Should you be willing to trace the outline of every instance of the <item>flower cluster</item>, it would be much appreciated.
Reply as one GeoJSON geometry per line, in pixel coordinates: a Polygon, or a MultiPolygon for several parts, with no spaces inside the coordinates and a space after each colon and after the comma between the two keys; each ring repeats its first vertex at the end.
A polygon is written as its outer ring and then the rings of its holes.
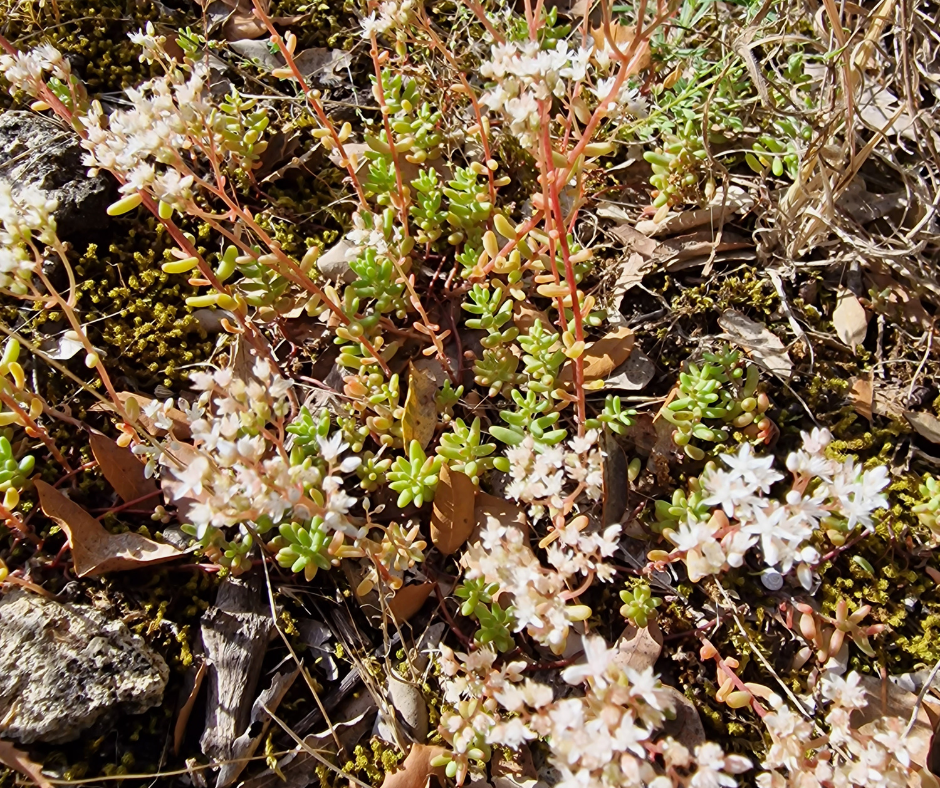
{"type": "MultiPolygon", "coordinates": [[[[560,567],[555,571],[545,568],[528,545],[526,536],[518,526],[501,523],[496,517],[488,517],[479,541],[470,546],[462,558],[467,580],[483,578],[487,584],[495,583],[512,602],[515,632],[525,631],[530,637],[557,654],[563,653],[571,625],[592,615],[590,608],[581,604],[568,604],[571,598],[566,581],[578,571],[592,570],[606,576],[601,562],[590,555],[576,558],[569,545],[558,547],[553,555],[560,567]]],[[[619,525],[597,536],[601,551],[608,555],[615,549],[619,525]]]]}
{"type": "MultiPolygon", "coordinates": [[[[314,456],[289,451],[285,444],[285,422],[290,409],[288,396],[292,383],[275,373],[267,361],[259,360],[253,366],[251,379],[246,382],[228,370],[193,374],[193,386],[201,395],[185,412],[192,435],[192,445],[173,440],[160,448],[141,443],[134,450],[153,459],[163,468],[172,500],[186,503],[187,532],[195,536],[205,551],[216,559],[248,556],[255,537],[285,523],[318,520],[301,535],[296,528],[281,528],[281,539],[300,547],[311,549],[319,543],[310,529],[321,530],[334,555],[342,545],[342,535],[358,539],[365,535],[363,529],[352,524],[347,516],[355,500],[343,491],[343,475],[356,471],[360,458],[339,456],[348,448],[340,434],[319,436],[314,456]],[[233,541],[227,539],[226,528],[240,531],[233,541]]],[[[152,403],[145,412],[160,426],[167,427],[159,415],[167,409],[160,403],[152,403]]],[[[220,562],[239,570],[242,560],[220,562]]],[[[278,544],[279,549],[288,549],[290,544],[278,544]]]]}
{"type": "Polygon", "coordinates": [[[21,295],[27,293],[30,280],[36,269],[37,251],[33,243],[34,239],[46,244],[57,244],[56,223],[53,213],[58,206],[56,200],[50,200],[37,188],[29,186],[19,189],[15,194],[11,183],[0,180],[0,287],[21,295]]]}
{"type": "Polygon", "coordinates": [[[867,708],[869,695],[859,674],[853,672],[843,677],[828,673],[821,680],[822,699],[826,705],[825,721],[830,733],[820,737],[812,722],[798,715],[777,696],[771,698],[772,711],[762,719],[771,737],[771,745],[762,765],[765,771],[757,776],[758,788],[821,788],[825,786],[857,786],[867,788],[893,788],[934,783],[933,777],[923,783],[913,760],[914,737],[908,737],[907,720],[887,715],[857,727],[853,723],[853,712],[867,708]]]}
{"type": "Polygon", "coordinates": [[[14,55],[5,53],[0,55],[0,73],[9,84],[9,91],[11,95],[20,90],[34,97],[38,97],[46,85],[46,80],[51,77],[67,84],[71,79],[71,65],[56,48],[48,44],[42,44],[30,50],[19,52],[14,55]]]}
{"type": "Polygon", "coordinates": [[[772,486],[785,477],[773,468],[774,456],[756,456],[750,444],[744,443],[735,454],[722,454],[723,469],[710,462],[703,474],[691,483],[689,496],[678,490],[672,502],[658,501],[656,508],[661,531],[674,548],[669,554],[657,550],[651,558],[668,562],[683,559],[693,582],[731,567],[741,567],[749,549],[759,545],[763,563],[773,571],[764,575],[765,585],[779,587],[779,578],[795,568],[800,584],[807,589],[812,587],[814,565],[820,561],[820,554],[810,541],[815,532],[822,530],[836,546],[844,543],[847,534],[857,527],[873,530],[872,513],[888,504],[882,491],[888,484],[887,470],[883,465],[867,471],[850,458],[841,463],[824,456],[832,436],[827,430],[817,429],[803,435],[803,447],[789,455],[785,464],[793,477],[789,489],[779,498],[770,496],[772,486]]]}
{"type": "MultiPolygon", "coordinates": [[[[492,84],[481,100],[492,110],[502,113],[509,122],[509,130],[526,148],[534,145],[541,125],[548,122],[552,99],[574,95],[573,84],[586,82],[591,71],[603,72],[611,65],[610,57],[605,49],[586,45],[571,51],[565,41],[555,42],[551,48],[544,48],[536,41],[498,43],[492,46],[490,59],[481,65],[480,74],[492,84]]],[[[623,80],[613,76],[605,77],[599,76],[595,85],[589,89],[598,99],[606,103],[605,114],[611,115],[627,113],[637,117],[645,116],[647,107],[636,91],[623,80]]],[[[575,110],[583,115],[586,109],[582,98],[576,97],[575,110]]]]}
{"type": "Polygon", "coordinates": [[[672,696],[649,667],[640,672],[624,664],[619,647],[609,648],[601,637],[584,637],[584,662],[563,670],[562,679],[571,686],[583,686],[584,695],[556,699],[552,688],[522,676],[526,663],[510,662],[495,670],[495,653],[485,648],[464,655],[443,647],[441,663],[444,673],[452,679],[446,684],[445,699],[455,707],[442,715],[441,732],[455,751],[441,759],[454,764],[450,775],[462,780],[470,767],[469,758],[484,759],[487,747],[499,745],[515,749],[532,739],[541,738],[550,743],[552,764],[560,778],[556,784],[565,788],[603,788],[626,785],[647,786],[653,788],[735,786],[735,776],[752,767],[748,758],[725,754],[716,743],[699,744],[693,751],[669,737],[656,739],[659,730],[674,711],[672,696]]]}
{"type": "Polygon", "coordinates": [[[538,443],[530,434],[518,444],[507,449],[506,456],[509,461],[512,480],[506,490],[507,495],[515,500],[529,504],[532,516],[538,518],[547,512],[551,516],[564,509],[564,500],[574,487],[577,491],[572,500],[582,492],[592,501],[600,500],[603,489],[602,455],[597,445],[599,434],[596,430],[588,430],[583,437],[574,437],[564,443],[548,446],[538,443]]]}

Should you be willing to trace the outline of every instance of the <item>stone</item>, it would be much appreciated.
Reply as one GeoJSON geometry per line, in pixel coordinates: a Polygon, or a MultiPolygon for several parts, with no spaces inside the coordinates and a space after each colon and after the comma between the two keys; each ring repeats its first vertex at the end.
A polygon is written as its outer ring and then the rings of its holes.
{"type": "Polygon", "coordinates": [[[58,233],[61,239],[77,233],[102,229],[109,222],[106,210],[116,195],[116,184],[109,175],[102,173],[94,177],[88,176],[79,138],[75,132],[58,121],[36,113],[12,110],[0,114],[0,178],[13,184],[15,197],[18,190],[27,186],[37,187],[50,199],[58,199],[59,206],[55,213],[58,233]]]}
{"type": "Polygon", "coordinates": [[[91,606],[63,603],[24,591],[6,593],[0,600],[0,719],[4,720],[3,736],[27,745],[34,742],[61,743],[74,740],[90,729],[101,730],[122,715],[141,713],[161,703],[169,671],[164,659],[121,622],[109,618],[91,606]]]}

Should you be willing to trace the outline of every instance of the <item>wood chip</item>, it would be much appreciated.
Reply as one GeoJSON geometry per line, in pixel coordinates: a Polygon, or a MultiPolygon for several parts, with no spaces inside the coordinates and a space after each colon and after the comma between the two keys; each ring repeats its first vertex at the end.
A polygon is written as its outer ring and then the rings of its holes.
{"type": "Polygon", "coordinates": [[[451,555],[463,546],[472,533],[475,523],[475,505],[476,487],[465,474],[451,470],[444,464],[440,475],[434,498],[430,528],[432,542],[443,555],[451,555]]]}
{"type": "Polygon", "coordinates": [[[245,729],[232,744],[230,760],[222,764],[215,784],[216,788],[224,788],[234,782],[248,764],[268,730],[272,720],[269,712],[275,713],[281,701],[300,673],[300,665],[292,671],[286,671],[276,674],[271,680],[270,686],[259,694],[252,706],[249,722],[245,729]]]}
{"type": "Polygon", "coordinates": [[[940,419],[929,413],[923,412],[904,411],[903,414],[918,434],[935,444],[940,444],[940,419]]]}
{"type": "Polygon", "coordinates": [[[755,362],[767,370],[784,379],[789,378],[792,372],[792,364],[785,347],[781,340],[762,324],[752,320],[736,310],[726,310],[719,318],[719,324],[726,333],[729,340],[746,351],[755,362]]]}
{"type": "Polygon", "coordinates": [[[270,613],[266,606],[261,583],[256,579],[247,582],[229,578],[221,585],[214,604],[202,617],[200,635],[209,667],[205,730],[200,740],[201,751],[209,757],[225,760],[231,758],[233,742],[247,729],[257,686],[273,626],[270,613]]]}
{"type": "MultiPolygon", "coordinates": [[[[101,471],[123,501],[127,502],[155,495],[159,490],[155,481],[145,477],[145,466],[129,447],[118,446],[116,442],[101,433],[91,431],[89,437],[91,449],[101,471]]],[[[158,501],[152,501],[154,506],[158,501]]]]}
{"type": "Polygon", "coordinates": [[[56,489],[41,480],[35,481],[42,511],[57,523],[67,534],[71,548],[75,574],[79,577],[96,576],[107,572],[130,570],[149,565],[162,563],[179,557],[185,553],[170,545],[157,543],[137,533],[111,534],[85,510],[56,489]]]}
{"type": "Polygon", "coordinates": [[[837,304],[832,315],[832,320],[835,330],[841,341],[854,351],[858,345],[863,343],[866,337],[869,317],[866,311],[856,296],[850,290],[842,289],[838,296],[837,304]]]}

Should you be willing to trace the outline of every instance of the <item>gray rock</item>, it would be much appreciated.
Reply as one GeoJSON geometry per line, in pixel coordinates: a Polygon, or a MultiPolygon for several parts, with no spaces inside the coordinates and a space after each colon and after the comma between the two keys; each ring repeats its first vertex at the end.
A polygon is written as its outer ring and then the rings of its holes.
{"type": "Polygon", "coordinates": [[[14,191],[26,186],[33,186],[42,190],[49,199],[57,199],[60,204],[55,214],[59,237],[66,237],[73,233],[104,228],[108,220],[106,209],[115,195],[115,184],[107,173],[90,178],[82,160],[83,152],[78,136],[63,124],[55,120],[35,113],[23,111],[8,111],[0,114],[0,179],[13,183],[14,191]]]}
{"type": "Polygon", "coordinates": [[[65,604],[23,591],[13,591],[0,598],[0,718],[7,722],[3,735],[25,744],[34,742],[61,743],[77,739],[85,730],[104,726],[122,714],[140,713],[160,703],[170,671],[161,656],[148,647],[141,637],[131,633],[123,623],[113,620],[88,605],[65,604]]]}

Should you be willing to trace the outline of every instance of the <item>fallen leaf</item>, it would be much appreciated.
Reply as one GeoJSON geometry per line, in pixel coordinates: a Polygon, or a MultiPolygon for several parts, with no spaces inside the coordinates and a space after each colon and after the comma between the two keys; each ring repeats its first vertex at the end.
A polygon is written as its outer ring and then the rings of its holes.
{"type": "Polygon", "coordinates": [[[146,478],[144,472],[145,466],[129,447],[121,447],[114,441],[100,433],[92,431],[89,436],[90,445],[96,461],[104,476],[124,502],[128,502],[152,496],[159,492],[155,480],[146,478]]]}
{"type": "Polygon", "coordinates": [[[185,553],[170,545],[157,543],[137,533],[111,534],[85,510],[50,485],[37,479],[35,483],[43,512],[63,528],[68,537],[72,552],[75,574],[79,577],[94,576],[113,571],[130,570],[175,559],[185,553]]]}
{"type": "Polygon", "coordinates": [[[431,767],[431,760],[447,752],[443,747],[420,744],[414,744],[399,770],[392,773],[387,773],[380,788],[425,788],[429,777],[433,774],[443,779],[444,775],[444,767],[431,767]]]}
{"type": "Polygon", "coordinates": [[[464,545],[472,533],[475,523],[474,508],[476,489],[470,478],[461,472],[453,471],[444,465],[441,471],[433,503],[431,523],[431,542],[445,555],[451,555],[464,545]]]}
{"type": "Polygon", "coordinates": [[[623,262],[618,273],[613,289],[614,305],[619,308],[625,293],[642,281],[646,275],[652,272],[656,266],[654,260],[637,252],[632,252],[623,262]]]}
{"type": "MultiPolygon", "coordinates": [[[[138,421],[148,432],[155,436],[165,434],[166,430],[157,427],[153,419],[143,413],[143,409],[155,400],[139,393],[121,392],[116,393],[123,406],[131,398],[135,399],[140,407],[141,413],[138,421]]],[[[167,416],[171,423],[171,433],[180,440],[189,440],[191,436],[191,431],[188,420],[183,412],[177,408],[172,407],[167,410],[167,416]]],[[[92,406],[92,410],[103,409],[98,406],[92,406]]]]}
{"type": "Polygon", "coordinates": [[[433,589],[433,583],[420,583],[405,586],[399,589],[394,596],[388,603],[389,610],[395,619],[400,623],[407,621],[421,608],[433,589]]]}
{"type": "MultiPolygon", "coordinates": [[[[632,26],[622,25],[617,22],[609,23],[610,39],[606,36],[604,28],[600,26],[592,27],[591,36],[595,44],[595,51],[601,49],[612,55],[614,51],[614,44],[621,54],[626,54],[635,37],[635,30],[632,26]]],[[[628,75],[639,73],[648,67],[650,62],[650,55],[647,47],[642,53],[638,52],[639,58],[632,58],[628,75]]],[[[589,4],[584,6],[589,9],[589,4]]]]}
{"type": "Polygon", "coordinates": [[[613,390],[624,391],[640,391],[648,385],[656,374],[656,365],[640,348],[634,348],[627,360],[615,370],[605,382],[602,390],[609,391],[613,390]]]}
{"type": "Polygon", "coordinates": [[[521,333],[526,333],[536,322],[540,322],[543,328],[547,329],[553,332],[556,330],[548,317],[543,311],[537,309],[524,301],[518,301],[514,303],[513,312],[513,319],[514,325],[518,328],[521,333]]]}
{"type": "Polygon", "coordinates": [[[203,659],[193,679],[193,686],[186,700],[181,708],[174,727],[173,744],[173,750],[174,754],[178,754],[182,745],[189,719],[198,696],[207,670],[207,663],[203,659]]]}
{"type": "Polygon", "coordinates": [[[860,415],[870,421],[872,420],[873,402],[873,387],[871,379],[862,378],[858,378],[854,380],[850,395],[855,411],[860,415]]]}
{"type": "Polygon", "coordinates": [[[731,186],[728,191],[726,200],[721,189],[706,207],[669,214],[659,223],[649,220],[637,222],[636,229],[649,237],[672,235],[706,225],[715,231],[733,215],[746,213],[755,203],[755,199],[742,188],[737,186],[731,186]]]}
{"type": "Polygon", "coordinates": [[[647,627],[639,628],[631,624],[623,632],[616,645],[616,652],[612,660],[618,665],[624,668],[628,667],[640,672],[654,665],[662,652],[663,644],[662,632],[656,622],[651,622],[647,627]]]}
{"type": "MultiPolygon", "coordinates": [[[[627,360],[633,349],[635,340],[634,333],[629,327],[621,326],[587,347],[583,353],[585,382],[607,378],[616,369],[627,360]]],[[[574,364],[569,362],[562,371],[559,380],[562,384],[572,384],[574,379],[574,364]]]]}
{"type": "Polygon", "coordinates": [[[525,529],[527,525],[525,511],[515,503],[509,500],[496,497],[482,491],[477,491],[475,505],[475,529],[485,528],[489,519],[493,518],[499,523],[505,525],[516,525],[525,529]]]}
{"type": "Polygon", "coordinates": [[[5,766],[22,774],[40,788],[52,788],[52,784],[42,773],[42,766],[32,761],[26,753],[18,749],[9,741],[0,740],[0,762],[5,766]]]}
{"type": "Polygon", "coordinates": [[[425,449],[434,435],[438,420],[437,406],[435,400],[437,386],[429,375],[409,363],[408,391],[405,402],[402,420],[402,434],[405,445],[408,446],[412,440],[416,440],[425,449]]]}
{"type": "Polygon", "coordinates": [[[904,411],[903,414],[919,435],[934,443],[940,444],[940,419],[929,413],[921,412],[904,411]]]}
{"type": "Polygon", "coordinates": [[[669,694],[673,701],[674,719],[665,721],[662,730],[663,735],[670,737],[692,751],[699,745],[705,743],[707,737],[699,714],[694,704],[676,688],[664,684],[661,689],[669,694]]]}
{"type": "Polygon", "coordinates": [[[344,80],[349,78],[343,74],[352,65],[352,57],[350,53],[340,49],[332,49],[315,47],[302,51],[294,56],[295,65],[306,78],[327,86],[335,86],[341,84],[344,80]]]}
{"type": "Polygon", "coordinates": [[[842,289],[838,295],[837,304],[832,315],[832,321],[836,332],[842,342],[853,350],[864,341],[867,333],[868,319],[868,314],[856,296],[850,290],[842,289]]]}
{"type": "Polygon", "coordinates": [[[718,321],[732,343],[747,351],[748,355],[758,364],[774,374],[785,379],[790,377],[792,370],[792,364],[785,347],[781,340],[762,324],[752,320],[740,312],[728,309],[720,316],[718,321]]]}
{"type": "Polygon", "coordinates": [[[868,703],[866,707],[852,711],[850,724],[864,734],[875,734],[879,721],[886,717],[897,717],[907,724],[916,706],[917,710],[914,724],[907,736],[906,745],[913,763],[921,767],[926,767],[933,736],[933,727],[930,723],[929,717],[922,704],[917,706],[917,694],[907,691],[890,681],[883,681],[878,677],[861,675],[859,684],[864,688],[868,703]]]}

